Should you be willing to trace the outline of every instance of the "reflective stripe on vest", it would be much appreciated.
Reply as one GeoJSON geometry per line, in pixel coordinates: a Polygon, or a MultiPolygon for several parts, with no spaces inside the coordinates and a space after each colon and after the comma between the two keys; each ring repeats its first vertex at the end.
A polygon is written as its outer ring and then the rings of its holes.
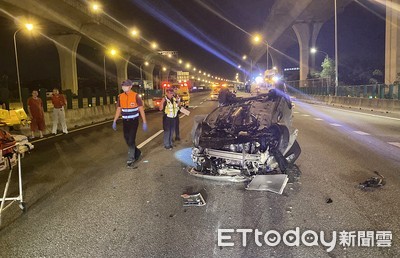
{"type": "Polygon", "coordinates": [[[121,109],[121,114],[123,119],[133,119],[138,117],[139,115],[138,106],[136,101],[137,95],[138,94],[132,91],[127,92],[129,93],[121,93],[119,96],[119,102],[121,109]]]}
{"type": "Polygon", "coordinates": [[[179,109],[176,101],[175,98],[171,98],[174,100],[173,102],[167,98],[165,98],[166,100],[166,105],[164,111],[164,112],[167,116],[167,117],[171,118],[175,118],[177,116],[178,110],[179,109]]]}

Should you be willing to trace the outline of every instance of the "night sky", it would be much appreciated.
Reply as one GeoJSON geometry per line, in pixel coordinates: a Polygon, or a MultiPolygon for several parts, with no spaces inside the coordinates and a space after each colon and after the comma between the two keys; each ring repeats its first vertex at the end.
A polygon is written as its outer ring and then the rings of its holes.
{"type": "MultiPolygon", "coordinates": [[[[253,0],[249,1],[237,0],[205,0],[201,1],[191,0],[115,0],[102,3],[107,13],[129,27],[137,26],[145,39],[157,41],[163,50],[177,50],[182,59],[189,60],[197,67],[216,75],[232,79],[237,71],[236,65],[242,61],[241,56],[250,52],[252,46],[249,36],[244,32],[253,33],[261,30],[271,8],[273,1],[263,0],[253,0]],[[235,25],[230,24],[219,17],[210,10],[214,10],[235,25]]],[[[369,11],[358,3],[354,2],[346,7],[344,11],[339,14],[339,48],[340,80],[350,83],[357,83],[355,69],[360,73],[375,69],[384,70],[385,26],[385,13],[384,9],[365,0],[361,2],[371,8],[373,12],[369,11]]],[[[25,83],[37,80],[46,80],[59,81],[60,76],[57,51],[54,45],[41,37],[30,38],[20,33],[18,37],[18,44],[21,79],[25,83]]],[[[0,17],[0,73],[7,73],[11,81],[15,81],[16,75],[12,36],[16,29],[14,22],[8,18],[0,17]]],[[[322,28],[317,41],[318,49],[327,52],[330,57],[334,57],[334,22],[331,18],[322,28]]],[[[102,68],[102,56],[98,53],[99,49],[95,50],[81,44],[78,50],[79,54],[89,59],[102,68]]],[[[97,77],[102,81],[102,70],[90,67],[78,61],[78,74],[79,78],[97,77]]],[[[298,45],[296,44],[285,52],[298,60],[298,45]]],[[[297,66],[289,61],[284,61],[284,67],[297,66]]],[[[320,64],[324,56],[318,54],[316,64],[320,64]]],[[[109,65],[108,69],[112,72],[116,69],[109,65]]],[[[129,75],[135,77],[137,73],[129,75]]]]}

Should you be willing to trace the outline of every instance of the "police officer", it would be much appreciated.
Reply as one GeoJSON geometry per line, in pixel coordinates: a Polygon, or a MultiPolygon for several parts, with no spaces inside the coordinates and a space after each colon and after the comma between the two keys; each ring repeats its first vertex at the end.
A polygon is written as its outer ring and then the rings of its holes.
{"type": "Polygon", "coordinates": [[[160,104],[159,110],[164,112],[163,113],[163,119],[164,141],[164,145],[165,149],[171,150],[173,146],[172,144],[172,140],[176,122],[176,118],[178,113],[179,107],[179,102],[174,96],[174,91],[171,87],[166,90],[166,95],[162,100],[160,104]]]}
{"type": "Polygon", "coordinates": [[[142,127],[144,131],[147,131],[147,123],[142,101],[139,95],[131,90],[133,82],[130,80],[126,80],[122,82],[122,87],[123,93],[119,94],[118,99],[116,112],[113,123],[112,127],[115,131],[117,128],[116,122],[120,115],[122,115],[123,123],[123,131],[125,140],[128,146],[127,168],[134,168],[133,163],[137,161],[141,154],[141,152],[136,146],[136,135],[138,127],[139,121],[139,113],[142,118],[143,123],[142,127]]]}

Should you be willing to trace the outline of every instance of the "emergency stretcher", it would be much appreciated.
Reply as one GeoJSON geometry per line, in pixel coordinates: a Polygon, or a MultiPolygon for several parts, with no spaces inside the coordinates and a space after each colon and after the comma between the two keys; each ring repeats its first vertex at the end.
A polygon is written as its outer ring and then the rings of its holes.
{"type": "Polygon", "coordinates": [[[10,206],[16,201],[18,201],[20,209],[24,212],[26,208],[23,200],[22,181],[22,175],[21,158],[23,158],[26,152],[28,152],[35,147],[30,143],[28,141],[27,137],[22,135],[12,135],[15,140],[15,144],[6,148],[0,150],[0,173],[4,171],[7,172],[8,170],[8,176],[2,196],[0,199],[0,224],[1,226],[2,212],[10,206]],[[19,183],[18,192],[18,196],[14,197],[7,197],[7,192],[8,192],[12,174],[13,170],[16,166],[18,169],[18,185],[19,183]]]}

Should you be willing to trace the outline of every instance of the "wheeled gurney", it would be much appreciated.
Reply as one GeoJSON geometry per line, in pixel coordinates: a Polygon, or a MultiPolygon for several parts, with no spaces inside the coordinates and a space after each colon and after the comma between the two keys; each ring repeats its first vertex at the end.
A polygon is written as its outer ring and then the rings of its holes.
{"type": "Polygon", "coordinates": [[[20,202],[19,203],[19,207],[25,212],[25,204],[23,200],[22,181],[22,175],[21,158],[23,158],[25,153],[33,149],[34,147],[28,140],[26,136],[18,135],[14,135],[13,137],[15,140],[15,144],[4,149],[0,150],[0,172],[8,171],[8,176],[3,193],[2,198],[0,198],[1,205],[0,206],[0,224],[1,226],[2,212],[10,206],[16,201],[20,202]],[[18,196],[14,197],[7,197],[7,194],[11,180],[13,169],[17,166],[18,168],[18,183],[19,185],[18,196]]]}

